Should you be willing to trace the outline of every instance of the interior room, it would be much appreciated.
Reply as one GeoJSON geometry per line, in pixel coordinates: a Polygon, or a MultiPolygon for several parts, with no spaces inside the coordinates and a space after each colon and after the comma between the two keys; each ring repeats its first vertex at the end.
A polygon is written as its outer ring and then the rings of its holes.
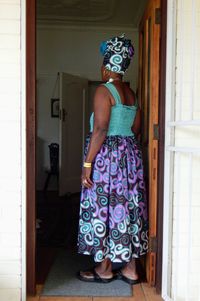
{"type": "MultiPolygon", "coordinates": [[[[135,50],[135,54],[128,70],[125,74],[124,79],[134,91],[138,91],[139,80],[138,76],[139,64],[139,24],[144,12],[148,0],[129,0],[125,1],[119,0],[92,0],[88,1],[80,0],[37,0],[37,26],[36,30],[37,60],[37,154],[36,192],[37,192],[36,207],[37,217],[36,222],[37,236],[36,245],[37,283],[43,286],[42,294],[51,296],[58,295],[76,295],[79,288],[81,296],[100,293],[91,286],[85,286],[75,279],[75,274],[78,269],[92,266],[92,259],[88,256],[77,255],[77,239],[79,211],[81,164],[83,156],[83,149],[85,138],[89,130],[89,120],[92,110],[93,96],[96,88],[101,82],[101,74],[102,56],[99,49],[100,43],[114,36],[124,34],[131,39],[135,50]]],[[[114,296],[122,295],[127,296],[132,295],[130,285],[123,284],[118,290],[117,285],[113,283],[113,287],[108,287],[104,294],[114,296]]],[[[141,275],[145,280],[145,258],[138,264],[141,275]]]]}

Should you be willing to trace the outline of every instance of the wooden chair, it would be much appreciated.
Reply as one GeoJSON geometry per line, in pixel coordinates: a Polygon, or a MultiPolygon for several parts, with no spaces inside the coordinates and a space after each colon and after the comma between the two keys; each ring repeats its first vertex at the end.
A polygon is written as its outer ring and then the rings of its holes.
{"type": "Polygon", "coordinates": [[[56,176],[57,180],[57,184],[59,184],[59,144],[57,143],[52,143],[48,145],[49,149],[50,167],[50,168],[45,171],[47,174],[47,175],[43,191],[44,191],[45,194],[48,188],[49,183],[52,176],[56,176]]]}

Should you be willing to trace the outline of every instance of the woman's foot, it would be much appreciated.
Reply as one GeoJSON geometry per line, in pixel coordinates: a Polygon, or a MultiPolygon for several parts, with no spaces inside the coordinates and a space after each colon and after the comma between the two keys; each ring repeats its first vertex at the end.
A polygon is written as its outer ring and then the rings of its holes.
{"type": "MultiPolygon", "coordinates": [[[[110,273],[104,272],[106,273],[101,273],[97,271],[97,268],[94,268],[95,271],[98,276],[105,279],[111,279],[113,278],[113,274],[112,272],[110,273]]],[[[92,270],[87,270],[89,271],[80,271],[80,275],[85,278],[92,279],[94,278],[94,274],[92,270]]]]}
{"type": "Polygon", "coordinates": [[[77,274],[77,278],[82,281],[91,282],[104,283],[108,283],[112,281],[117,278],[116,276],[110,277],[109,278],[104,276],[105,277],[98,275],[100,274],[97,274],[96,270],[93,268],[92,270],[83,272],[84,271],[79,271],[77,274]]]}
{"type": "Polygon", "coordinates": [[[129,279],[134,280],[138,280],[139,278],[139,276],[136,270],[136,266],[135,259],[131,259],[133,260],[127,264],[126,265],[122,270],[121,268],[121,274],[128,278],[129,279]]]}
{"type": "Polygon", "coordinates": [[[84,271],[80,271],[79,273],[81,277],[85,277],[84,278],[89,280],[94,278],[94,271],[98,277],[105,279],[112,279],[114,275],[113,274],[112,269],[112,265],[110,260],[109,259],[105,259],[105,260],[98,265],[98,266],[91,270],[84,271]]]}
{"type": "Polygon", "coordinates": [[[128,278],[134,280],[138,280],[139,278],[139,277],[138,273],[125,268],[121,270],[122,274],[128,278]]]}

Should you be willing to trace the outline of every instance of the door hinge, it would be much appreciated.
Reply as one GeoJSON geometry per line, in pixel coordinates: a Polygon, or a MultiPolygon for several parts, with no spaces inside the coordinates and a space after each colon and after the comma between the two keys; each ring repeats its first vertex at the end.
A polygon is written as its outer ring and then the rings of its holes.
{"type": "Polygon", "coordinates": [[[59,119],[63,121],[67,120],[66,119],[67,112],[63,107],[62,110],[60,108],[59,113],[59,119]]]}
{"type": "Polygon", "coordinates": [[[158,124],[154,124],[153,127],[153,139],[155,140],[159,140],[159,125],[158,124]]]}
{"type": "Polygon", "coordinates": [[[149,251],[152,252],[157,253],[157,237],[155,236],[151,237],[149,239],[149,251]]]}
{"type": "Polygon", "coordinates": [[[155,24],[161,24],[161,9],[159,8],[155,8],[155,24]]]}
{"type": "Polygon", "coordinates": [[[59,109],[59,119],[62,120],[62,111],[63,110],[59,109]]]}

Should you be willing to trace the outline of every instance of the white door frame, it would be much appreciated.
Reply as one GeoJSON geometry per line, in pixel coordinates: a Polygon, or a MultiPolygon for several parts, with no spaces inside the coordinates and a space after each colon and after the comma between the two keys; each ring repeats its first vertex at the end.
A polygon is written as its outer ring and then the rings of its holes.
{"type": "Polygon", "coordinates": [[[163,245],[162,268],[162,288],[161,295],[164,300],[168,301],[172,301],[170,297],[171,281],[171,248],[172,226],[172,182],[173,180],[171,175],[173,174],[173,153],[168,150],[168,146],[173,145],[173,130],[175,129],[168,126],[168,121],[172,120],[172,116],[174,111],[175,101],[175,74],[176,46],[176,11],[177,9],[176,4],[176,0],[168,0],[167,7],[167,28],[166,47],[167,45],[166,54],[166,93],[165,97],[166,101],[165,106],[165,151],[164,174],[164,193],[163,216],[163,245]]]}

